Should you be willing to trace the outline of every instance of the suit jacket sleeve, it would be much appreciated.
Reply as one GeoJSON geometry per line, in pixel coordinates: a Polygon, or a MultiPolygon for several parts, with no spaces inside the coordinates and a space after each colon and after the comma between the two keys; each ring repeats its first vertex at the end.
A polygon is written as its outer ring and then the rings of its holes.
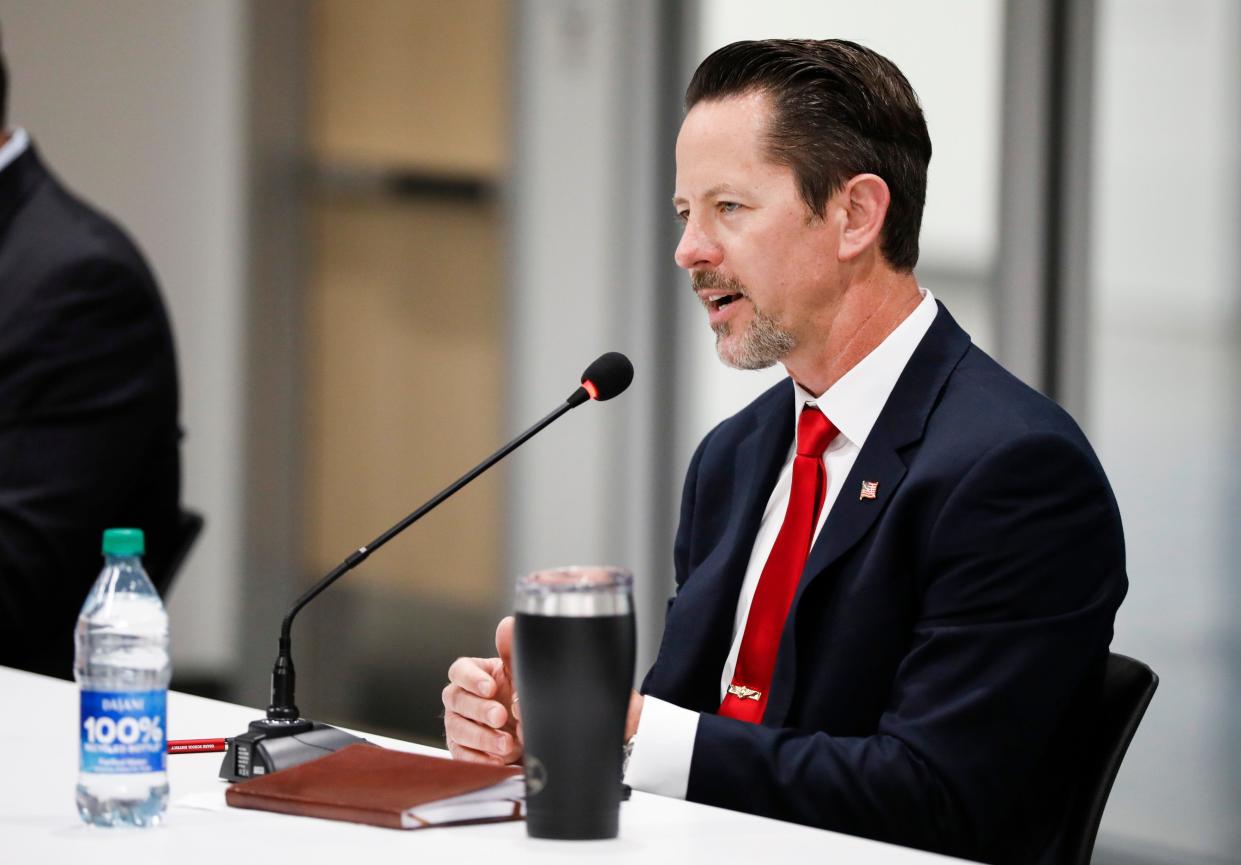
{"type": "MultiPolygon", "coordinates": [[[[998,838],[1029,805],[1029,780],[1070,733],[1068,708],[1097,681],[1111,636],[1111,621],[1125,583],[1119,517],[1101,469],[1080,443],[1053,434],[1032,434],[992,448],[944,495],[939,513],[927,520],[915,626],[891,688],[888,704],[873,735],[841,738],[820,730],[771,728],[704,713],[700,716],[687,795],[692,800],[916,846],[969,855],[1003,846],[998,838]]],[[[686,537],[677,538],[677,569],[684,576],[686,537]]],[[[693,501],[688,501],[680,533],[692,532],[693,501]]]]}

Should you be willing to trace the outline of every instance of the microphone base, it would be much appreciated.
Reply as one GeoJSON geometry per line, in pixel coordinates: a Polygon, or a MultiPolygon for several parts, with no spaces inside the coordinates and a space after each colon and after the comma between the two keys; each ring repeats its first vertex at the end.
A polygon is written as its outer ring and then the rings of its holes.
{"type": "Polygon", "coordinates": [[[265,775],[316,759],[352,744],[367,741],[329,725],[300,718],[292,721],[283,721],[264,718],[251,722],[248,731],[229,740],[227,752],[219,772],[219,777],[231,783],[265,775]]]}

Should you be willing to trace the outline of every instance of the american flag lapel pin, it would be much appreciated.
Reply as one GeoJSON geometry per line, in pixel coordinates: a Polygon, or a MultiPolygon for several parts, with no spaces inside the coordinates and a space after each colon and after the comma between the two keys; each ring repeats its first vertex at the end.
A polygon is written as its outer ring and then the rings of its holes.
{"type": "Polygon", "coordinates": [[[859,500],[875,500],[877,496],[878,486],[878,481],[872,481],[862,480],[859,500]]]}

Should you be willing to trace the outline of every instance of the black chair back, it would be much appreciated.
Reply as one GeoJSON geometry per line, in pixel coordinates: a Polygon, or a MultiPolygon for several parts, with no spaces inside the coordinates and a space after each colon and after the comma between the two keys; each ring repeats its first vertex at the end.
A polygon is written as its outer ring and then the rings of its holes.
{"type": "Polygon", "coordinates": [[[1126,656],[1110,652],[1107,662],[1101,698],[1093,723],[1089,726],[1076,790],[1070,798],[1066,819],[1059,832],[1039,862],[1063,865],[1089,865],[1102,816],[1115,779],[1130,743],[1158,685],[1158,677],[1146,664],[1126,656]]]}
{"type": "Polygon", "coordinates": [[[205,521],[202,515],[195,511],[182,510],[178,523],[175,544],[167,564],[163,572],[156,580],[156,588],[165,599],[172,583],[204,527],[205,521]]]}

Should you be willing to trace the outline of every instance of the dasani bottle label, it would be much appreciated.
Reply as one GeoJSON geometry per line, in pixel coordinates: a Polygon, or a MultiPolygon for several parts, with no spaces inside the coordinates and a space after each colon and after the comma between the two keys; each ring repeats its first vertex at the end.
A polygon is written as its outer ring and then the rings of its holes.
{"type": "Polygon", "coordinates": [[[165,744],[166,690],[134,691],[115,691],[81,690],[81,771],[87,773],[132,774],[165,771],[165,744]]]}

